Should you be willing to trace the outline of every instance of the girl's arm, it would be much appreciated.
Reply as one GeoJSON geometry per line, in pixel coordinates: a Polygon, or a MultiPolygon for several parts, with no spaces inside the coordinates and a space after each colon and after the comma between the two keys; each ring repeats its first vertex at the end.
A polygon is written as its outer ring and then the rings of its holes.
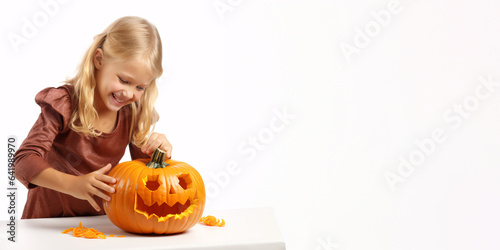
{"type": "Polygon", "coordinates": [[[115,183],[117,179],[103,174],[107,172],[111,169],[111,164],[107,164],[105,167],[85,175],[77,176],[58,171],[52,168],[48,168],[44,170],[31,180],[33,184],[51,189],[67,194],[79,199],[87,200],[96,211],[100,211],[100,208],[95,200],[93,196],[95,195],[101,198],[109,201],[110,197],[103,192],[113,193],[116,192],[114,188],[109,186],[107,183],[115,183]]]}

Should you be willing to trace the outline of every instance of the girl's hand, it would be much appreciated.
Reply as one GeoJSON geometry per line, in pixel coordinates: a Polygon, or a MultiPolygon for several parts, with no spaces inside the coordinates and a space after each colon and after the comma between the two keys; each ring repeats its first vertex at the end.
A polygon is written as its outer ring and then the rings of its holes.
{"type": "Polygon", "coordinates": [[[71,186],[68,193],[73,196],[80,199],[87,200],[97,212],[101,210],[95,200],[93,196],[97,196],[105,200],[110,200],[110,197],[106,194],[104,192],[112,193],[116,192],[114,188],[108,185],[108,183],[116,183],[116,179],[104,174],[111,169],[111,164],[108,163],[106,166],[100,169],[82,176],[76,176],[75,180],[70,184],[71,186]]]}
{"type": "Polygon", "coordinates": [[[164,134],[160,134],[155,132],[153,132],[148,139],[146,143],[141,149],[142,152],[148,154],[150,157],[156,148],[158,148],[166,152],[167,156],[167,158],[171,158],[172,149],[172,145],[169,142],[164,134]]]}

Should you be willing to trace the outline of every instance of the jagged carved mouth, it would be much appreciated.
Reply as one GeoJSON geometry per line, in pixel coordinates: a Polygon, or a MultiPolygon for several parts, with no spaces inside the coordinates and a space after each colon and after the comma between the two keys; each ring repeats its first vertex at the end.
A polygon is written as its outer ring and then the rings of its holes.
{"type": "Polygon", "coordinates": [[[159,222],[164,221],[172,217],[176,219],[181,219],[186,217],[193,213],[195,208],[198,204],[199,200],[197,198],[196,191],[193,187],[190,179],[188,175],[178,177],[179,182],[172,186],[170,188],[169,194],[162,194],[154,192],[161,186],[161,182],[159,181],[157,176],[149,176],[142,180],[147,189],[135,195],[135,211],[144,215],[149,219],[152,217],[157,217],[159,222]]]}
{"type": "Polygon", "coordinates": [[[177,219],[181,219],[193,213],[194,209],[197,205],[198,199],[193,200],[193,202],[187,200],[185,204],[182,204],[178,202],[173,205],[174,206],[170,206],[166,203],[163,203],[160,205],[156,202],[150,206],[146,205],[144,201],[140,196],[136,195],[136,203],[135,211],[143,214],[149,218],[153,216],[158,217],[158,221],[163,221],[169,218],[174,217],[177,219]]]}

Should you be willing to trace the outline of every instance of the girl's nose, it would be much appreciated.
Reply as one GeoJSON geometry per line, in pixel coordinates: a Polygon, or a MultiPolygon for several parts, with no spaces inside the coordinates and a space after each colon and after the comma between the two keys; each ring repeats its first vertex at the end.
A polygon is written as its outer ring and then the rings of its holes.
{"type": "Polygon", "coordinates": [[[127,89],[123,91],[124,98],[125,96],[127,99],[128,100],[133,99],[134,95],[134,94],[133,90],[129,89],[127,89]]]}

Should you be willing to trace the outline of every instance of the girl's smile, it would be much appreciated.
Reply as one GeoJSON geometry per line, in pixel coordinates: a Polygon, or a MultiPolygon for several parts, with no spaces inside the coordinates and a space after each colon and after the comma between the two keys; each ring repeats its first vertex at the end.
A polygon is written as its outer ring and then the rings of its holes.
{"type": "Polygon", "coordinates": [[[110,94],[112,95],[112,98],[116,105],[120,107],[125,105],[127,101],[127,100],[120,101],[118,97],[117,99],[117,95],[114,93],[110,94]]]}

